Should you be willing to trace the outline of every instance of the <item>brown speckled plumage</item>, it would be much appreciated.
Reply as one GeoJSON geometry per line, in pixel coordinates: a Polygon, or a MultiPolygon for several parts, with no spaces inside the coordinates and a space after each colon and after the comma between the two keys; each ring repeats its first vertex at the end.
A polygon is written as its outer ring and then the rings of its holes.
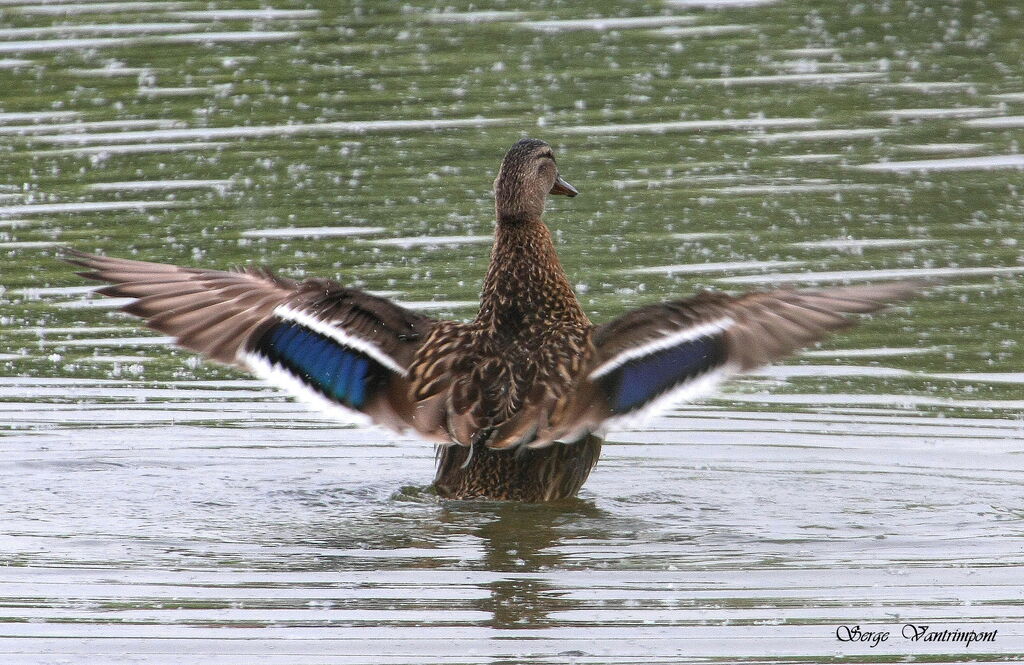
{"type": "Polygon", "coordinates": [[[489,271],[484,283],[479,315],[472,322],[439,325],[421,348],[410,368],[416,401],[427,401],[441,394],[445,403],[444,425],[455,441],[466,446],[481,440],[494,448],[512,447],[544,424],[536,420],[545,416],[546,407],[565,394],[576,379],[589,342],[591,324],[579,306],[555,254],[549,231],[538,219],[507,225],[500,222],[489,271]]]}
{"type": "Polygon", "coordinates": [[[362,291],[319,278],[300,282],[276,278],[266,270],[217,271],[113,258],[69,251],[66,260],[89,269],[83,276],[113,283],[101,293],[137,299],[123,309],[146,319],[148,326],[177,338],[178,343],[217,361],[243,367],[324,407],[366,417],[369,421],[438,443],[437,493],[450,498],[548,501],[574,496],[598,460],[603,430],[627,424],[675,400],[697,398],[729,376],[778,359],[851,323],[846,314],[870,312],[916,293],[921,284],[902,282],[802,291],[784,289],[733,296],[713,293],[642,307],[601,326],[592,325],[580,305],[561,266],[542,214],[548,194],[576,195],[577,191],[560,177],[551,148],[541,140],[522,139],[507,152],[495,183],[497,230],[477,317],[470,322],[437,321],[362,291]]]}
{"type": "Polygon", "coordinates": [[[438,447],[435,486],[440,495],[449,498],[506,500],[532,502],[552,501],[575,496],[598,461],[602,445],[601,439],[593,434],[575,443],[534,449],[523,446],[510,450],[488,448],[484,443],[476,443],[472,447],[454,446],[438,447]]]}

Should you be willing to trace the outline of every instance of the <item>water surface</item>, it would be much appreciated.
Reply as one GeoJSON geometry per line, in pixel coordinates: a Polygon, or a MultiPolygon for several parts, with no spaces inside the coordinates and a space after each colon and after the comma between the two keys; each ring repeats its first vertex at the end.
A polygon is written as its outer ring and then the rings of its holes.
{"type": "Polygon", "coordinates": [[[186,2],[0,4],[0,448],[0,660],[6,663],[379,663],[1003,662],[1024,653],[1023,348],[1021,336],[1024,100],[1022,16],[1015,2],[923,3],[900,0],[829,6],[800,0],[677,0],[664,3],[335,3],[210,5],[186,2]],[[492,232],[490,185],[503,150],[523,134],[547,139],[581,197],[551,201],[548,215],[566,268],[594,321],[696,290],[817,286],[910,276],[943,278],[928,294],[781,365],[731,383],[720,396],[677,409],[637,430],[613,434],[578,501],[536,506],[440,501],[429,491],[434,452],[424,443],[330,421],[240,373],[202,363],[114,311],[117,300],[94,299],[56,254],[61,245],[143,259],[217,267],[259,262],[291,277],[331,276],[443,317],[472,318],[492,232]],[[994,643],[910,642],[900,635],[906,623],[998,633],[994,643]],[[837,626],[892,633],[878,645],[837,641],[837,626]]]}

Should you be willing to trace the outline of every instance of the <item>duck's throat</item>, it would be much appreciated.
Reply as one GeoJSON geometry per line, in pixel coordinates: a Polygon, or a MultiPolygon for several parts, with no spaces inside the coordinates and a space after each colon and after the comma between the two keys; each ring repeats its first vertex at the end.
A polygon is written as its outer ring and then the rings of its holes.
{"type": "Polygon", "coordinates": [[[587,325],[588,321],[580,306],[558,259],[549,230],[541,220],[529,220],[511,224],[499,221],[489,267],[481,297],[481,309],[477,319],[493,325],[499,332],[513,332],[539,324],[554,324],[558,322],[571,322],[587,325]]]}

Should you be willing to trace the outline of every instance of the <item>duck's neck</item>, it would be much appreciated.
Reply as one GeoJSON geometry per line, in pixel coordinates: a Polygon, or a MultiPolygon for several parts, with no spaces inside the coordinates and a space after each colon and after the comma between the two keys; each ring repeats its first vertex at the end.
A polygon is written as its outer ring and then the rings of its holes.
{"type": "Polygon", "coordinates": [[[499,219],[490,264],[481,295],[481,308],[477,320],[490,325],[497,333],[512,334],[537,325],[548,326],[563,323],[589,324],[558,259],[549,229],[540,219],[510,221],[499,219]]]}

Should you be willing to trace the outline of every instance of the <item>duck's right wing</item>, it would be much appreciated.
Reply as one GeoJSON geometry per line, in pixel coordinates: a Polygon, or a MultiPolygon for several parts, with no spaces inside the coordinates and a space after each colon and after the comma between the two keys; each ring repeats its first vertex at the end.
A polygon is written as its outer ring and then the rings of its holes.
{"type": "Polygon", "coordinates": [[[413,408],[409,401],[408,369],[415,353],[436,321],[379,297],[326,280],[295,281],[277,277],[265,270],[217,271],[122,259],[69,251],[65,259],[88,270],[80,275],[113,284],[97,291],[108,296],[136,298],[121,309],[144,319],[149,327],[174,337],[180,346],[194,350],[217,362],[241,367],[344,419],[360,414],[374,422],[397,430],[416,429],[413,408]]]}
{"type": "Polygon", "coordinates": [[[918,293],[924,285],[918,282],[892,282],[878,284],[810,290],[782,290],[749,293],[739,296],[705,292],[691,298],[642,307],[594,330],[592,355],[575,394],[568,399],[561,418],[530,445],[541,446],[556,440],[573,441],[593,431],[629,426],[670,405],[711,394],[725,378],[770,363],[855,322],[847,314],[872,312],[918,293]]]}

